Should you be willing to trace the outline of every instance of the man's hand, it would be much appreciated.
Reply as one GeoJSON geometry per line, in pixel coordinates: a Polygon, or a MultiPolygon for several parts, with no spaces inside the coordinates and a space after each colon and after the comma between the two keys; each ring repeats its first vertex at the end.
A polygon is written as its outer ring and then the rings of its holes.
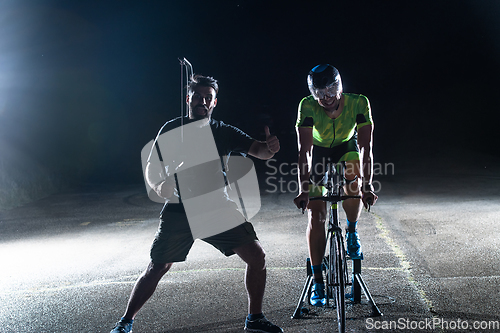
{"type": "Polygon", "coordinates": [[[304,213],[307,206],[309,202],[309,193],[303,192],[302,192],[294,199],[294,203],[297,207],[298,208],[302,210],[302,213],[304,213]]]}
{"type": "Polygon", "coordinates": [[[160,182],[159,184],[154,187],[155,192],[159,195],[158,196],[164,199],[170,199],[174,194],[175,186],[176,186],[174,177],[172,176],[168,176],[165,181],[160,182]]]}
{"type": "Polygon", "coordinates": [[[362,200],[363,204],[366,209],[370,210],[370,207],[375,204],[378,198],[378,196],[372,191],[362,192],[362,200]]]}
{"type": "Polygon", "coordinates": [[[277,153],[280,149],[280,144],[278,138],[275,136],[270,134],[270,131],[268,126],[265,126],[265,130],[266,140],[267,149],[273,154],[277,153]]]}
{"type": "Polygon", "coordinates": [[[275,136],[270,134],[269,127],[265,126],[266,141],[257,141],[257,140],[253,142],[249,149],[248,154],[252,156],[260,159],[265,160],[272,158],[276,152],[277,153],[280,149],[279,139],[275,136]]]}

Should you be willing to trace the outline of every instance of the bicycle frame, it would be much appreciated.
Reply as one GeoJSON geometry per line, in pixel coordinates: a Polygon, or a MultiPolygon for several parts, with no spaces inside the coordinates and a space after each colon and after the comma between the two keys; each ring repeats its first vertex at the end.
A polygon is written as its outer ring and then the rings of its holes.
{"type": "MultiPolygon", "coordinates": [[[[346,255],[345,245],[343,233],[339,219],[338,208],[338,203],[348,199],[360,199],[362,196],[348,196],[343,194],[343,188],[345,184],[344,175],[344,166],[342,162],[336,165],[329,163],[327,172],[324,179],[323,185],[327,190],[326,196],[308,198],[310,201],[315,200],[321,200],[329,203],[328,226],[326,238],[328,253],[325,254],[323,260],[323,267],[326,272],[326,306],[330,307],[330,300],[334,299],[337,314],[338,330],[341,333],[345,333],[346,317],[345,304],[346,292],[346,288],[352,285],[352,291],[348,297],[355,303],[361,303],[361,289],[372,307],[372,316],[383,316],[375,303],[364,282],[361,275],[361,259],[352,259],[346,255]],[[352,283],[350,282],[347,264],[347,260],[353,260],[352,283]]],[[[310,292],[313,277],[309,257],[306,264],[307,270],[307,279],[297,306],[292,317],[294,319],[301,318],[303,313],[308,313],[307,309],[302,308],[305,299],[310,292]]]]}
{"type": "Polygon", "coordinates": [[[332,164],[328,164],[328,170],[325,176],[325,181],[324,185],[327,190],[327,195],[322,197],[314,198],[310,198],[310,200],[320,200],[329,202],[329,217],[327,235],[327,240],[329,252],[324,258],[323,262],[326,272],[326,305],[330,306],[330,299],[334,299],[337,314],[338,330],[341,333],[345,333],[345,323],[346,319],[345,308],[345,301],[346,289],[350,284],[348,274],[344,239],[338,213],[338,203],[347,199],[360,199],[360,196],[349,196],[343,195],[344,179],[344,165],[340,163],[336,165],[332,164]]]}

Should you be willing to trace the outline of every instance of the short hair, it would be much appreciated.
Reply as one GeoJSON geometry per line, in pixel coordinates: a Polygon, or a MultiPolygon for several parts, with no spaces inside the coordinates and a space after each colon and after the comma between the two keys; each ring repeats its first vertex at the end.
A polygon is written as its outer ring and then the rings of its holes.
{"type": "Polygon", "coordinates": [[[188,93],[192,93],[196,87],[200,86],[209,87],[213,88],[216,94],[218,94],[219,87],[218,84],[217,79],[216,81],[213,77],[207,76],[197,75],[193,75],[187,87],[188,89],[188,93]]]}

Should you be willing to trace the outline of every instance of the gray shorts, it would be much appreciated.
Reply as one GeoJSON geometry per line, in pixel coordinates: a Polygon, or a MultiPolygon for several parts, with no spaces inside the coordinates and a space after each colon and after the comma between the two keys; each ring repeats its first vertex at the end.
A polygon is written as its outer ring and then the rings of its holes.
{"type": "MultiPolygon", "coordinates": [[[[169,263],[185,261],[194,241],[189,225],[187,217],[184,212],[165,212],[160,219],[160,224],[151,248],[150,254],[152,262],[157,263],[169,263]]],[[[259,240],[251,223],[246,222],[236,227],[216,235],[201,240],[210,244],[227,256],[234,255],[233,249],[238,247],[259,240]]]]}

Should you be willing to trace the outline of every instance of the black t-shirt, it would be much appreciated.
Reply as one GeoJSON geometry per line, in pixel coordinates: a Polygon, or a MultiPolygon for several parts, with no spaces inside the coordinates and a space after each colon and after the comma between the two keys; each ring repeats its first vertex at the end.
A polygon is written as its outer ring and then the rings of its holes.
{"type": "MultiPolygon", "coordinates": [[[[250,147],[255,140],[251,137],[239,129],[223,122],[212,119],[209,122],[218,154],[221,158],[219,162],[213,161],[190,169],[194,177],[205,177],[208,175],[221,172],[225,175],[225,171],[222,167],[228,162],[227,158],[233,153],[236,153],[246,157],[250,147]],[[225,156],[227,157],[225,161],[221,160],[225,156]],[[203,172],[198,171],[203,169],[203,172]]],[[[186,117],[179,117],[165,123],[160,130],[154,143],[158,142],[161,135],[185,125],[189,124],[198,120],[192,120],[186,117]]],[[[162,210],[161,217],[165,211],[184,211],[183,205],[171,204],[174,202],[170,202],[167,206],[167,203],[162,210]]],[[[151,154],[159,153],[160,148],[153,144],[151,154]]],[[[171,144],[177,144],[172,141],[171,144]]],[[[188,154],[190,153],[185,151],[183,152],[188,154]]]]}
{"type": "MultiPolygon", "coordinates": [[[[255,140],[244,132],[233,126],[211,118],[210,123],[214,140],[218,150],[219,156],[228,156],[232,153],[238,153],[246,157],[250,147],[255,140]]],[[[192,120],[186,117],[179,117],[165,123],[159,132],[157,138],[161,135],[171,130],[190,123],[197,120],[192,120]]]]}

